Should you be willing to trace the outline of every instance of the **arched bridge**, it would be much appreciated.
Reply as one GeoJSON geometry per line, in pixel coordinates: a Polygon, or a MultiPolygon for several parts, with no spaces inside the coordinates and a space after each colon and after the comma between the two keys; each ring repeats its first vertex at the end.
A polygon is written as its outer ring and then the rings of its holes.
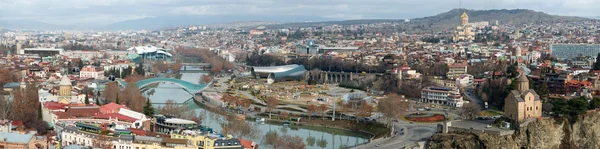
{"type": "MultiPolygon", "coordinates": [[[[136,82],[136,83],[140,89],[148,85],[155,83],[164,83],[162,82],[168,83],[172,83],[181,87],[188,92],[192,94],[198,93],[198,92],[202,91],[203,88],[207,86],[207,84],[197,84],[186,81],[181,80],[172,78],[151,78],[142,80],[136,82]]],[[[121,86],[121,87],[125,87],[127,84],[127,82],[122,81],[118,81],[121,86]]]]}

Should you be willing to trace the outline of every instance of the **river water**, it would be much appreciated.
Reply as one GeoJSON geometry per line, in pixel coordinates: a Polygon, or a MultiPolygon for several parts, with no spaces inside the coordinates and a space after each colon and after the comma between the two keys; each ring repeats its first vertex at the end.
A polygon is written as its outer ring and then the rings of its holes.
{"type": "MultiPolygon", "coordinates": [[[[288,134],[293,136],[296,135],[302,137],[308,149],[340,149],[364,143],[368,141],[368,136],[367,136],[351,131],[318,127],[304,126],[299,127],[295,126],[290,127],[279,124],[271,124],[268,123],[264,124],[259,124],[258,127],[261,133],[258,138],[252,140],[260,144],[261,148],[267,147],[262,143],[262,139],[267,132],[272,131],[276,131],[280,134],[288,134]]],[[[172,99],[178,102],[183,102],[193,97],[192,95],[185,91],[175,84],[165,83],[160,83],[154,90],[154,94],[146,94],[153,103],[165,103],[165,100],[172,99]]],[[[222,122],[223,117],[204,109],[197,105],[192,105],[199,114],[204,114],[202,125],[210,127],[217,132],[221,131],[220,123],[222,122]]],[[[198,83],[200,76],[205,73],[198,72],[193,73],[182,73],[181,79],[193,83],[198,83]]],[[[160,106],[159,104],[155,104],[156,106],[160,106]]]]}

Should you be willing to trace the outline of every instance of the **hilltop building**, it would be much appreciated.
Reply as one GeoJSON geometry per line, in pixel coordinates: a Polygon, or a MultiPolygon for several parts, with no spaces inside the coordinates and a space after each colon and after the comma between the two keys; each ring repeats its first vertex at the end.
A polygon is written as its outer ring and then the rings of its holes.
{"type": "Polygon", "coordinates": [[[542,113],[542,104],[539,96],[534,90],[529,88],[529,81],[526,75],[523,72],[514,83],[516,83],[516,89],[511,91],[505,99],[504,111],[504,115],[518,122],[531,118],[536,118],[541,117],[542,113]]]}
{"type": "Polygon", "coordinates": [[[461,20],[461,24],[460,25],[456,27],[455,35],[453,39],[455,41],[467,41],[474,40],[474,36],[473,27],[470,23],[469,25],[469,17],[466,12],[462,12],[464,13],[460,16],[461,20]]]}

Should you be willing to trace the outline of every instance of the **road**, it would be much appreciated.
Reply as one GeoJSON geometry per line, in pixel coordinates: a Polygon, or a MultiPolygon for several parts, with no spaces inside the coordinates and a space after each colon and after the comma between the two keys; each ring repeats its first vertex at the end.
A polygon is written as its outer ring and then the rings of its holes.
{"type": "Polygon", "coordinates": [[[472,89],[467,89],[465,95],[468,96],[469,99],[471,99],[471,101],[480,105],[481,107],[481,109],[486,109],[485,106],[484,102],[477,96],[476,97],[475,93],[472,92],[472,89]]]}
{"type": "Polygon", "coordinates": [[[374,143],[370,143],[366,145],[354,147],[357,149],[368,149],[375,148],[380,149],[378,148],[385,149],[399,149],[407,146],[412,145],[420,141],[424,141],[430,138],[434,134],[436,133],[437,128],[437,124],[411,124],[408,122],[402,121],[394,123],[394,127],[398,132],[396,136],[394,136],[390,139],[386,140],[382,142],[374,143]],[[375,146],[380,143],[379,147],[375,146]],[[402,131],[404,134],[400,135],[402,131]],[[404,129],[403,131],[400,130],[404,129]]]}

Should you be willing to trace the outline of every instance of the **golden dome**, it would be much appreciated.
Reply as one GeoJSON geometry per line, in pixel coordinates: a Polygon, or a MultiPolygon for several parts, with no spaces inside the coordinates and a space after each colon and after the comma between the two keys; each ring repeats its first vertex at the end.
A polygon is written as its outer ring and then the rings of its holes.
{"type": "Polygon", "coordinates": [[[461,18],[468,18],[469,17],[466,12],[463,12],[462,16],[461,14],[461,18]]]}

